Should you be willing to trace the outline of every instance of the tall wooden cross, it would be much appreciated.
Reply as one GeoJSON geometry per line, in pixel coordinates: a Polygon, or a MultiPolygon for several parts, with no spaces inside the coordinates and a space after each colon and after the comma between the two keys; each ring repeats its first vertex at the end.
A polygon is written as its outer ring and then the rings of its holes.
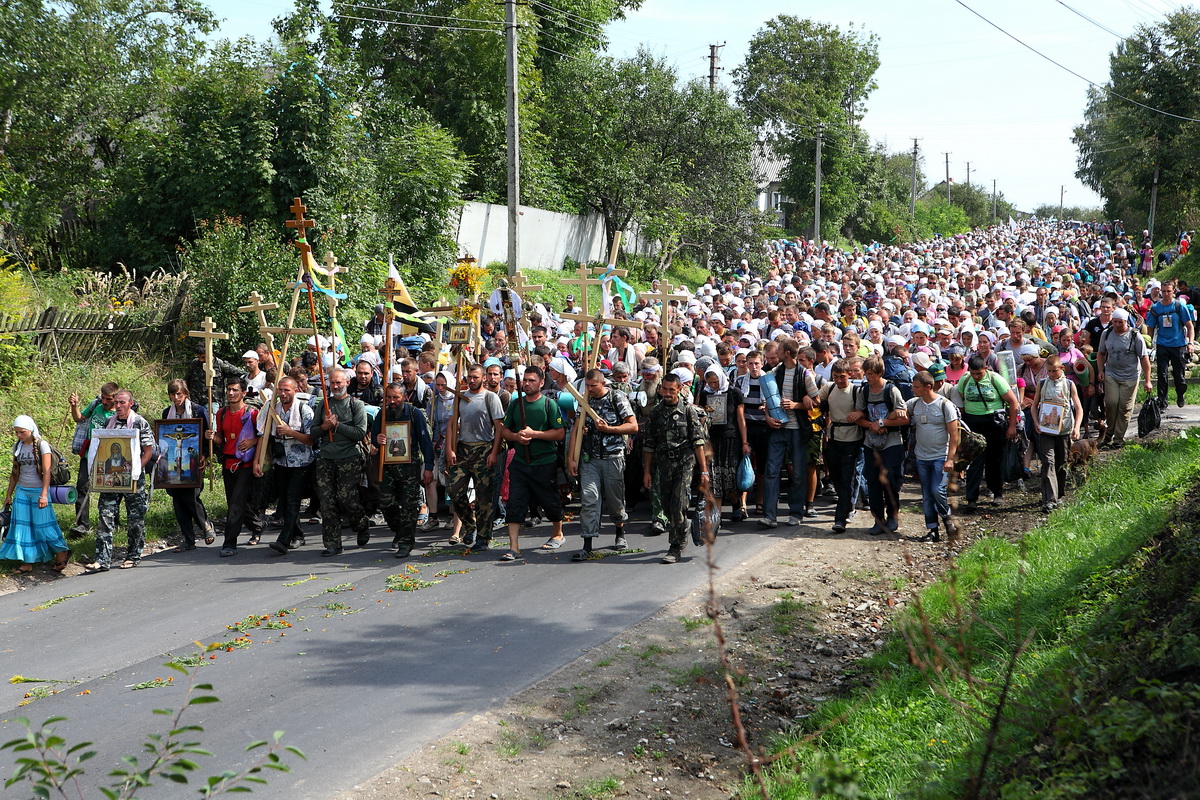
{"type": "MultiPolygon", "coordinates": [[[[210,417],[210,427],[216,429],[216,415],[213,403],[212,392],[215,375],[213,349],[213,339],[229,339],[229,334],[216,331],[212,318],[206,315],[201,326],[202,331],[189,331],[188,336],[203,339],[205,351],[205,374],[207,390],[208,409],[210,417]]],[[[210,492],[212,489],[213,479],[212,474],[213,442],[210,438],[208,448],[209,476],[210,492]]]]}
{"type": "Polygon", "coordinates": [[[323,260],[324,267],[312,264],[313,270],[328,278],[330,294],[326,297],[330,312],[331,336],[335,358],[337,353],[337,335],[336,330],[337,310],[339,302],[339,298],[336,292],[336,277],[338,273],[348,272],[348,268],[337,265],[337,258],[332,252],[327,251],[323,260]]]}
{"type": "Polygon", "coordinates": [[[674,311],[670,303],[673,299],[684,303],[691,299],[691,295],[687,293],[684,287],[679,287],[676,293],[657,291],[643,292],[639,295],[639,299],[653,304],[661,304],[662,312],[659,316],[660,321],[663,328],[669,330],[671,325],[674,321],[674,311]]]}
{"type": "Polygon", "coordinates": [[[517,293],[524,301],[530,292],[538,292],[544,289],[544,285],[527,283],[527,279],[519,269],[508,281],[510,288],[517,293]]]}
{"type": "Polygon", "coordinates": [[[238,308],[239,313],[256,313],[259,326],[259,333],[264,339],[271,353],[275,352],[273,332],[269,329],[265,311],[278,309],[279,303],[264,303],[262,297],[256,290],[249,295],[250,304],[238,308]]]}

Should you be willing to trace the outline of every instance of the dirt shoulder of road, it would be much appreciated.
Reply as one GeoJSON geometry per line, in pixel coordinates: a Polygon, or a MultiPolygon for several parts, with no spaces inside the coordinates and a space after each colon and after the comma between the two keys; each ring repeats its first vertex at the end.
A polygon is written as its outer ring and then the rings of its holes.
{"type": "MultiPolygon", "coordinates": [[[[342,795],[340,800],[382,800],[418,798],[576,798],[651,797],[728,798],[743,779],[745,760],[738,748],[713,628],[706,614],[710,592],[696,590],[492,710],[469,719],[451,733],[342,795]]],[[[901,536],[869,537],[862,511],[847,534],[832,535],[827,514],[751,560],[740,564],[720,564],[714,575],[715,608],[724,633],[749,746],[767,749],[776,734],[852,684],[855,662],[882,646],[890,615],[907,604],[915,591],[942,575],[955,552],[985,534],[1017,535],[1042,521],[1038,492],[1009,492],[1004,507],[958,520],[963,532],[955,546],[914,542],[924,530],[917,496],[910,490],[903,495],[901,536]]],[[[753,535],[754,523],[743,523],[735,528],[740,535],[753,535]]],[[[699,550],[689,549],[691,559],[704,558],[699,550]]]]}

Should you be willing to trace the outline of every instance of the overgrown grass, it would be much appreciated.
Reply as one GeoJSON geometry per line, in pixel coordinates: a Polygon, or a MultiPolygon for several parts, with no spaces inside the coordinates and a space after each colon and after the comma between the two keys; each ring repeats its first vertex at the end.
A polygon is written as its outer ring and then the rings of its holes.
{"type": "MultiPolygon", "coordinates": [[[[1200,257],[1190,251],[1189,254],[1175,260],[1172,265],[1155,276],[1160,279],[1173,278],[1186,280],[1191,286],[1200,283],[1200,257]]],[[[1174,242],[1167,246],[1173,246],[1174,242]]]]}
{"type": "MultiPolygon", "coordinates": [[[[1095,623],[1124,588],[1126,565],[1165,524],[1179,496],[1200,477],[1200,436],[1193,430],[1187,439],[1127,448],[1116,460],[1096,469],[1076,498],[1020,543],[1003,538],[984,539],[963,553],[950,577],[928,588],[920,595],[921,614],[915,610],[899,618],[896,626],[909,637],[894,634],[885,650],[863,663],[872,688],[826,704],[775,746],[776,753],[795,747],[766,771],[772,799],[811,798],[813,781],[834,778],[869,797],[962,797],[967,780],[979,762],[979,749],[1005,677],[1006,663],[1014,651],[1010,711],[1025,723],[1044,723],[1057,703],[1071,697],[1069,679],[1076,671],[1079,646],[1094,637],[1095,623]],[[914,660],[938,665],[938,673],[916,668],[914,660]],[[961,679],[967,667],[973,681],[961,679]]],[[[1032,733],[1012,721],[1011,713],[995,740],[1000,763],[1033,751],[1032,733]]],[[[757,787],[748,782],[742,796],[757,797],[757,787]]]]}
{"type": "MultiPolygon", "coordinates": [[[[167,403],[166,384],[171,378],[184,376],[184,364],[166,366],[154,360],[126,358],[108,364],[71,363],[38,369],[26,379],[0,392],[0,419],[10,421],[20,414],[28,414],[33,417],[44,437],[60,448],[70,465],[73,483],[78,473],[80,458],[69,453],[74,424],[70,417],[67,399],[71,391],[78,391],[82,405],[94,398],[103,382],[114,381],[132,392],[139,406],[138,411],[148,420],[158,419],[167,403]]],[[[165,491],[155,490],[146,519],[147,540],[162,538],[178,530],[170,499],[165,491]]],[[[224,516],[226,508],[224,493],[218,480],[213,491],[205,489],[203,497],[209,516],[218,519],[224,516]]],[[[76,561],[90,560],[94,555],[94,540],[91,536],[70,542],[76,561]]],[[[74,523],[74,508],[70,505],[54,505],[60,526],[65,533],[74,523]]],[[[16,440],[10,426],[0,429],[0,452],[10,453],[16,440]]],[[[114,539],[118,553],[125,543],[124,521],[126,516],[122,505],[121,525],[114,539]]],[[[93,496],[90,513],[94,528],[98,513],[97,502],[93,496]]],[[[0,571],[9,572],[16,565],[12,562],[3,562],[0,571]]]]}

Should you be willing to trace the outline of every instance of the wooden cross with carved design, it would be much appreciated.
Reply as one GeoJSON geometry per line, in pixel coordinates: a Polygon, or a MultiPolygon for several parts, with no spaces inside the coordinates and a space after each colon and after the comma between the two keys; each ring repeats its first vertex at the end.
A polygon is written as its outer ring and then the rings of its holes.
{"type": "Polygon", "coordinates": [[[337,343],[336,322],[339,299],[336,292],[336,274],[348,272],[348,268],[337,265],[337,258],[332,252],[327,251],[323,260],[324,267],[312,265],[313,270],[329,279],[329,287],[330,293],[327,298],[330,313],[331,335],[335,357],[337,352],[337,343]]]}
{"type": "MultiPolygon", "coordinates": [[[[212,318],[206,315],[201,326],[202,331],[189,331],[188,336],[204,340],[205,356],[204,374],[206,378],[208,406],[211,427],[216,428],[216,413],[213,403],[212,392],[213,382],[215,378],[214,360],[212,342],[217,339],[228,339],[230,334],[216,331],[212,318]]],[[[208,461],[210,466],[209,477],[210,489],[211,491],[213,479],[211,469],[213,457],[213,444],[210,438],[209,443],[208,461]]]]}
{"type": "Polygon", "coordinates": [[[518,269],[508,281],[509,287],[519,295],[524,301],[528,292],[536,292],[544,290],[544,286],[540,284],[532,284],[528,283],[526,278],[518,269]]]}
{"type": "Polygon", "coordinates": [[[271,352],[275,352],[273,331],[269,331],[265,311],[278,309],[279,303],[264,303],[262,297],[257,291],[253,291],[249,298],[250,304],[237,308],[240,313],[256,313],[259,324],[259,333],[265,340],[271,352]]]}

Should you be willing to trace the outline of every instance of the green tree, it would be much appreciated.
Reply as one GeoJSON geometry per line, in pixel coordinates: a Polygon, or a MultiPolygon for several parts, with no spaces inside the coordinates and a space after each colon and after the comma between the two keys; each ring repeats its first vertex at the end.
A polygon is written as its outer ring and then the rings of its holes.
{"type": "Polygon", "coordinates": [[[1200,225],[1200,187],[1194,179],[1195,154],[1200,148],[1200,123],[1194,122],[1200,103],[1200,10],[1186,6],[1169,14],[1158,24],[1139,26],[1131,36],[1120,42],[1110,59],[1109,91],[1090,89],[1083,124],[1075,129],[1074,141],[1078,149],[1076,177],[1104,198],[1106,216],[1123,219],[1129,227],[1141,227],[1147,223],[1151,188],[1157,171],[1158,181],[1157,229],[1161,234],[1200,225]]]}
{"type": "Polygon", "coordinates": [[[877,36],[854,26],[844,31],[832,25],[782,14],[766,23],[751,40],[745,62],[734,71],[738,102],[761,136],[789,161],[783,178],[784,188],[796,204],[796,223],[811,226],[815,187],[816,137],[822,137],[822,230],[837,230],[863,203],[859,186],[871,176],[876,160],[872,157],[869,139],[857,122],[864,112],[866,99],[876,87],[874,75],[879,65],[877,36]]]}
{"type": "Polygon", "coordinates": [[[756,236],[760,219],[750,210],[754,200],[754,177],[751,170],[752,135],[743,115],[729,105],[728,98],[696,82],[680,86],[675,71],[661,59],[643,50],[628,60],[593,57],[560,65],[551,97],[554,114],[554,162],[579,207],[603,215],[609,244],[618,230],[628,231],[633,221],[643,225],[643,233],[661,243],[658,270],[665,270],[676,253],[685,247],[707,252],[732,253],[756,236]]]}
{"type": "Polygon", "coordinates": [[[202,36],[215,28],[213,16],[195,0],[67,0],[53,3],[40,0],[21,0],[0,5],[0,199],[5,204],[2,219],[8,242],[17,242],[24,257],[49,256],[54,245],[53,230],[63,216],[91,223],[112,192],[112,172],[135,152],[180,78],[203,53],[202,36]]]}

